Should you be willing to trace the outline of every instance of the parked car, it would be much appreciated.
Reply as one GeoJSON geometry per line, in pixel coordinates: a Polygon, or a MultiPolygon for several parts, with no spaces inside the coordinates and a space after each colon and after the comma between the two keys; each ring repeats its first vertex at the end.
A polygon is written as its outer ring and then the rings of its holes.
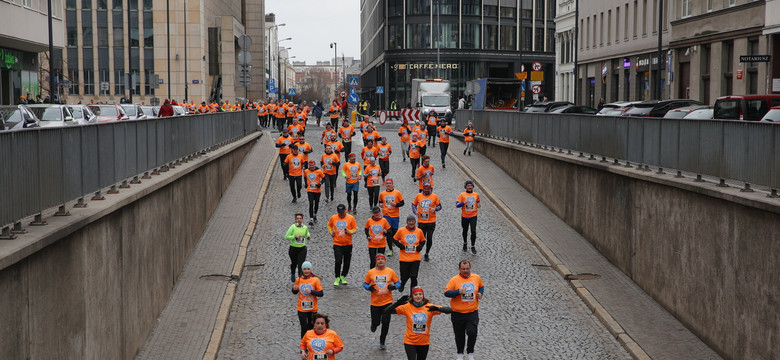
{"type": "Polygon", "coordinates": [[[633,105],[643,101],[615,101],[617,102],[608,103],[604,105],[602,109],[598,113],[598,115],[619,116],[621,115],[633,105]]]}
{"type": "Polygon", "coordinates": [[[26,105],[0,105],[0,112],[4,120],[4,130],[14,130],[18,129],[38,127],[40,126],[39,119],[29,109],[26,105]]]}
{"type": "Polygon", "coordinates": [[[54,104],[31,104],[27,106],[36,116],[40,121],[40,127],[58,127],[78,125],[78,123],[75,119],[69,106],[54,104]]]}
{"type": "Polygon", "coordinates": [[[539,113],[548,112],[558,107],[569,105],[575,105],[570,102],[566,101],[550,101],[548,102],[541,102],[533,104],[526,110],[526,112],[533,113],[539,113]]]}
{"type": "Polygon", "coordinates": [[[129,118],[122,107],[114,104],[90,104],[88,106],[97,117],[97,122],[99,123],[125,120],[129,120],[129,118]]]}
{"type": "Polygon", "coordinates": [[[716,101],[714,107],[714,119],[735,120],[758,121],[773,107],[780,106],[780,95],[734,95],[730,96],[719,97],[716,101]]]}
{"type": "Polygon", "coordinates": [[[69,105],[74,118],[79,124],[91,124],[97,122],[97,117],[90,109],[87,105],[79,104],[74,105],[69,105]]]}
{"type": "Polygon", "coordinates": [[[684,99],[677,99],[675,100],[657,100],[645,101],[640,103],[634,104],[631,108],[624,112],[623,116],[648,117],[662,117],[670,110],[687,106],[696,105],[703,105],[699,102],[694,100],[684,99]]]}
{"type": "Polygon", "coordinates": [[[664,115],[664,118],[674,118],[678,119],[686,117],[687,115],[696,110],[705,109],[712,109],[712,107],[705,105],[692,105],[670,110],[664,115]]]}
{"type": "Polygon", "coordinates": [[[706,107],[708,108],[703,108],[695,110],[685,115],[684,119],[705,120],[709,120],[713,119],[714,108],[710,107],[706,107]]]}
{"type": "Polygon", "coordinates": [[[152,118],[156,118],[158,115],[158,107],[152,106],[141,106],[141,108],[143,112],[147,117],[147,119],[152,118]]]}
{"type": "Polygon", "coordinates": [[[585,106],[571,105],[564,105],[566,106],[561,106],[553,109],[548,112],[551,113],[560,113],[575,114],[579,114],[596,115],[599,111],[597,109],[585,106]]]}
{"type": "Polygon", "coordinates": [[[760,122],[779,123],[780,123],[780,106],[774,106],[776,107],[772,107],[761,119],[760,122]]]}
{"type": "Polygon", "coordinates": [[[146,114],[142,111],[141,105],[135,104],[123,104],[120,106],[124,109],[130,120],[142,120],[147,118],[146,114]]]}
{"type": "Polygon", "coordinates": [[[175,106],[172,106],[174,110],[174,116],[180,116],[187,115],[188,113],[183,107],[178,105],[173,105],[175,106]]]}

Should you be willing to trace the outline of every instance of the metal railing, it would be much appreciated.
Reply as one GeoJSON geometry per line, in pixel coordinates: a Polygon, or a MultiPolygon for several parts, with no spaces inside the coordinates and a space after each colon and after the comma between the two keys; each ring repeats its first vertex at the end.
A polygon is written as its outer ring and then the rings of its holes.
{"type": "Polygon", "coordinates": [[[507,111],[482,111],[458,110],[456,119],[457,129],[464,129],[471,118],[476,132],[489,137],[549,146],[627,161],[665,169],[672,169],[764,186],[774,190],[780,188],[780,125],[745,121],[693,120],[654,118],[619,117],[558,114],[538,114],[507,111]]]}
{"type": "Polygon", "coordinates": [[[3,157],[0,167],[0,225],[5,236],[9,235],[9,223],[19,228],[21,219],[35,215],[37,221],[43,211],[57,206],[62,211],[66,202],[78,199],[124,182],[145,172],[163,167],[171,163],[215,146],[257,131],[257,119],[255,111],[244,111],[172,117],[134,121],[123,121],[89,125],[55,128],[39,128],[16,131],[0,132],[0,153],[3,157]]]}

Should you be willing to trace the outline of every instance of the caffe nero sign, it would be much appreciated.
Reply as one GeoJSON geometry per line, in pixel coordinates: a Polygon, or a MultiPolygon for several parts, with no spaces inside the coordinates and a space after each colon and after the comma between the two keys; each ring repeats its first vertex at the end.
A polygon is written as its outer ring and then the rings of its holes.
{"type": "Polygon", "coordinates": [[[770,60],[770,55],[750,55],[746,56],[740,56],[740,62],[769,62],[770,60]]]}

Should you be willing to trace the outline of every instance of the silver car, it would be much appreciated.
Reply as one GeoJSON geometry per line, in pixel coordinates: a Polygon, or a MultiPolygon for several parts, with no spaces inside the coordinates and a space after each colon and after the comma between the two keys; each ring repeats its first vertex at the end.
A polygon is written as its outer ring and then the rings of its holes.
{"type": "Polygon", "coordinates": [[[141,106],[141,108],[143,112],[147,117],[147,119],[152,118],[156,118],[158,115],[158,107],[152,106],[141,106]]]}
{"type": "Polygon", "coordinates": [[[59,127],[79,125],[72,113],[72,109],[68,106],[55,104],[32,104],[27,106],[36,116],[40,121],[40,127],[59,127]]]}
{"type": "Polygon", "coordinates": [[[122,104],[121,106],[125,111],[129,117],[130,120],[142,120],[147,118],[146,114],[143,111],[140,105],[136,104],[122,104]]]}
{"type": "Polygon", "coordinates": [[[1,130],[13,130],[26,128],[39,127],[40,123],[39,119],[34,115],[26,105],[0,105],[0,112],[5,122],[4,128],[1,130]]]}
{"type": "Polygon", "coordinates": [[[80,124],[90,124],[97,123],[97,117],[90,109],[87,105],[81,104],[74,105],[68,105],[75,120],[80,124]]]}

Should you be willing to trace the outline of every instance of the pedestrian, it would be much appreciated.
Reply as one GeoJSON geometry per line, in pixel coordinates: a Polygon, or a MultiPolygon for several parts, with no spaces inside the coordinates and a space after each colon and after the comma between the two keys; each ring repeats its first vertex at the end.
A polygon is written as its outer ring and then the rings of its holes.
{"type": "Polygon", "coordinates": [[[304,172],[304,178],[306,182],[306,187],[309,206],[309,225],[314,225],[317,221],[317,216],[322,189],[321,188],[325,175],[323,171],[316,167],[316,160],[309,160],[308,166],[304,172]]]}
{"type": "Polygon", "coordinates": [[[463,153],[465,156],[467,152],[470,157],[473,148],[474,140],[476,132],[471,121],[469,121],[466,128],[463,131],[465,147],[463,153]]]}
{"type": "Polygon", "coordinates": [[[356,157],[354,153],[350,153],[348,156],[348,161],[341,167],[341,172],[346,181],[346,188],[347,200],[349,208],[349,212],[356,213],[356,209],[358,200],[359,182],[363,173],[361,167],[361,165],[356,162],[356,157]]]}
{"type": "Polygon", "coordinates": [[[410,136],[412,131],[408,124],[408,120],[403,120],[403,124],[399,127],[398,134],[400,138],[401,146],[401,150],[403,158],[403,161],[406,161],[409,151],[410,140],[410,136]]]}
{"type": "Polygon", "coordinates": [[[340,108],[336,99],[334,99],[329,109],[330,120],[332,125],[334,129],[338,127],[338,120],[339,116],[340,108]]]}
{"type": "Polygon", "coordinates": [[[437,195],[432,193],[431,184],[425,184],[423,188],[422,193],[418,193],[414,199],[412,205],[413,213],[418,216],[418,225],[425,237],[426,241],[426,251],[424,257],[425,262],[429,261],[429,253],[432,246],[433,235],[436,225],[436,212],[440,211],[442,207],[439,199],[437,195]]]}
{"type": "Polygon", "coordinates": [[[460,194],[456,201],[456,207],[461,208],[461,218],[463,245],[463,251],[467,251],[467,236],[470,227],[471,230],[471,250],[473,254],[477,253],[475,245],[476,239],[476,230],[478,210],[481,207],[479,194],[474,192],[474,184],[471,180],[467,180],[464,185],[465,191],[460,194]]]}
{"type": "Polygon", "coordinates": [[[341,103],[341,109],[343,117],[346,121],[349,117],[348,112],[348,103],[346,99],[343,99],[341,103]]]}
{"type": "Polygon", "coordinates": [[[369,251],[370,267],[368,268],[375,268],[375,258],[377,253],[384,254],[387,243],[386,238],[390,225],[386,219],[382,215],[381,208],[375,205],[372,209],[372,215],[366,222],[364,228],[367,239],[369,251]]]}
{"type": "Polygon", "coordinates": [[[316,122],[317,126],[320,126],[321,119],[323,115],[325,109],[324,108],[321,101],[317,101],[313,109],[313,115],[317,118],[316,122]]]}
{"type": "Polygon", "coordinates": [[[357,232],[357,224],[354,217],[346,212],[346,206],[340,203],[337,207],[337,213],[330,218],[328,224],[328,232],[333,238],[333,246],[335,261],[335,275],[336,279],[334,283],[335,286],[347,284],[346,278],[350,268],[352,252],[352,235],[357,232]]]}
{"type": "Polygon", "coordinates": [[[426,124],[428,141],[427,145],[431,145],[436,146],[435,136],[436,138],[436,127],[439,122],[437,114],[434,110],[431,110],[429,115],[426,119],[426,124]]]}
{"type": "Polygon", "coordinates": [[[291,149],[293,141],[292,137],[289,136],[289,133],[286,129],[282,131],[282,135],[278,138],[275,144],[275,148],[279,148],[279,157],[283,173],[284,180],[288,180],[288,167],[286,161],[287,156],[291,153],[291,149]]]}
{"type": "Polygon", "coordinates": [[[350,125],[349,121],[345,119],[343,122],[342,128],[341,126],[338,133],[344,146],[344,153],[347,154],[351,153],[352,145],[352,138],[356,133],[354,128],[350,125]]]}
{"type": "Polygon", "coordinates": [[[604,107],[605,103],[604,97],[600,98],[598,103],[597,106],[597,110],[601,111],[604,107]]]}
{"type": "Polygon", "coordinates": [[[374,146],[374,140],[364,140],[365,144],[361,151],[361,157],[363,161],[363,165],[366,166],[369,164],[369,158],[373,157],[377,157],[379,149],[374,146]]]}
{"type": "Polygon", "coordinates": [[[412,181],[416,181],[415,175],[420,163],[421,149],[424,145],[424,141],[420,141],[417,134],[413,133],[411,136],[411,141],[409,144],[409,149],[408,154],[412,170],[411,171],[411,175],[412,181]]]}
{"type": "Polygon", "coordinates": [[[298,316],[301,328],[300,335],[302,339],[305,336],[306,332],[314,328],[314,323],[313,316],[318,310],[318,297],[322,297],[324,294],[320,280],[312,271],[312,265],[310,261],[306,261],[301,264],[302,271],[301,275],[295,280],[292,289],[292,293],[297,295],[297,306],[298,316]]]}
{"type": "Polygon", "coordinates": [[[293,145],[290,149],[291,153],[286,157],[285,161],[288,167],[288,178],[290,190],[293,198],[292,203],[296,203],[301,196],[302,180],[304,159],[303,155],[299,153],[299,148],[293,145]]]}
{"type": "Polygon", "coordinates": [[[426,138],[428,134],[425,129],[422,121],[418,120],[415,125],[412,129],[412,134],[417,134],[418,140],[423,144],[420,148],[420,155],[423,156],[426,154],[427,149],[426,138]]]}
{"type": "Polygon", "coordinates": [[[174,115],[174,111],[173,107],[168,99],[166,99],[163,104],[160,108],[158,113],[158,117],[170,117],[174,115]]]}
{"type": "Polygon", "coordinates": [[[419,190],[421,193],[425,184],[430,184],[432,189],[434,185],[433,176],[435,171],[434,167],[430,163],[430,156],[424,155],[422,158],[422,162],[420,166],[415,173],[415,178],[419,183],[419,190]]]}
{"type": "Polygon", "coordinates": [[[389,158],[392,153],[392,146],[387,143],[386,137],[382,136],[380,139],[381,143],[376,146],[378,149],[378,154],[379,164],[381,171],[382,180],[384,181],[389,172],[390,163],[389,158]]]}
{"type": "Polygon", "coordinates": [[[411,279],[411,287],[417,286],[417,279],[421,258],[420,253],[425,243],[425,238],[422,230],[416,227],[416,219],[414,215],[408,215],[406,221],[406,226],[398,230],[391,241],[399,248],[399,262],[401,277],[401,285],[398,292],[403,292],[407,281],[411,279]]]}
{"type": "Polygon", "coordinates": [[[317,360],[322,359],[335,360],[335,355],[344,349],[344,344],[338,334],[329,328],[329,320],[328,316],[320,313],[316,313],[312,316],[314,323],[314,328],[306,332],[300,343],[300,352],[302,360],[317,360]]]}
{"type": "Polygon", "coordinates": [[[286,115],[286,104],[280,101],[277,101],[275,116],[276,118],[276,127],[281,131],[286,127],[285,123],[286,115]]]}
{"type": "Polygon", "coordinates": [[[394,270],[386,266],[386,259],[384,254],[378,252],[372,260],[375,264],[367,273],[363,283],[364,289],[371,292],[370,308],[371,322],[371,332],[375,332],[381,322],[380,343],[380,350],[386,350],[386,338],[388,333],[390,320],[390,312],[384,312],[393,302],[392,291],[397,289],[400,285],[400,281],[394,270]]]}
{"type": "Polygon", "coordinates": [[[365,166],[363,173],[365,178],[367,191],[368,193],[369,208],[374,208],[378,203],[379,194],[381,190],[380,187],[381,170],[380,166],[376,164],[376,160],[373,156],[368,158],[369,165],[365,166]]]}
{"type": "Polygon", "coordinates": [[[400,298],[388,308],[387,312],[395,313],[406,317],[406,330],[404,336],[404,346],[406,355],[408,360],[426,360],[430,344],[430,335],[431,323],[433,316],[444,313],[449,315],[452,311],[449,307],[434,305],[424,295],[423,289],[419,286],[414,286],[411,291],[411,298],[405,295],[400,298]]]}
{"type": "Polygon", "coordinates": [[[333,197],[335,193],[337,175],[340,163],[340,156],[333,152],[332,148],[329,144],[325,149],[325,153],[321,157],[321,164],[325,178],[324,182],[325,184],[325,202],[333,201],[333,197]]]}
{"type": "Polygon", "coordinates": [[[459,95],[458,106],[457,108],[458,110],[465,109],[465,106],[466,102],[465,98],[461,95],[460,97],[459,95]]]}
{"type": "Polygon", "coordinates": [[[467,260],[462,260],[459,264],[459,274],[451,278],[447,284],[444,295],[450,299],[450,306],[452,309],[451,319],[455,336],[457,359],[462,360],[465,346],[469,360],[474,360],[473,355],[477,338],[479,320],[478,309],[479,303],[483,296],[484,292],[484,283],[479,275],[471,273],[471,263],[467,260]]]}
{"type": "MultiPolygon", "coordinates": [[[[385,180],[385,191],[381,192],[379,196],[379,204],[382,206],[384,218],[388,221],[390,228],[387,232],[386,239],[392,239],[398,229],[400,212],[399,208],[404,206],[404,199],[400,191],[394,189],[394,180],[389,178],[385,180]]],[[[387,241],[388,249],[387,256],[393,256],[393,241],[387,241]]]]}
{"type": "Polygon", "coordinates": [[[307,226],[303,224],[303,214],[299,213],[295,213],[295,222],[288,230],[285,236],[286,240],[290,241],[290,246],[288,253],[291,262],[290,265],[291,277],[290,275],[291,282],[295,282],[296,268],[299,277],[302,275],[302,265],[306,259],[307,251],[306,243],[310,236],[309,230],[307,226]]]}
{"type": "Polygon", "coordinates": [[[439,145],[441,158],[442,168],[446,168],[445,160],[447,153],[449,145],[449,138],[453,133],[453,129],[448,125],[446,125],[446,120],[442,119],[438,128],[437,127],[437,131],[439,138],[439,145]]]}

